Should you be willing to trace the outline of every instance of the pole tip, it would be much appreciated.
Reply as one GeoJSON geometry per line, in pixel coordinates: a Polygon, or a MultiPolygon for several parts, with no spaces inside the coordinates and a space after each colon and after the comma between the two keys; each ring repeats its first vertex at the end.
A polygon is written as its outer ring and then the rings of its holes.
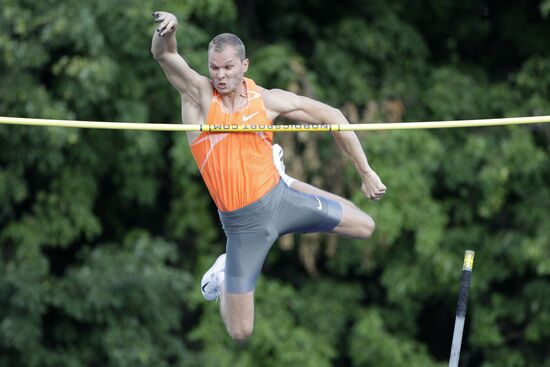
{"type": "Polygon", "coordinates": [[[463,270],[472,271],[474,260],[475,255],[475,251],[471,250],[466,250],[465,253],[464,259],[463,270]]]}

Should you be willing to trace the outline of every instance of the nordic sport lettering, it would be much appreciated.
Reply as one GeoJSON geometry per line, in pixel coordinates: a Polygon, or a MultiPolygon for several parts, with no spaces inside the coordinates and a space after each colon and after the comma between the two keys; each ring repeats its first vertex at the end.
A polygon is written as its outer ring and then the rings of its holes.
{"type": "Polygon", "coordinates": [[[295,125],[297,124],[289,125],[242,125],[214,124],[209,126],[209,131],[229,131],[233,130],[252,131],[260,130],[265,131],[290,130],[291,129],[330,129],[332,125],[326,124],[307,124],[295,125]]]}

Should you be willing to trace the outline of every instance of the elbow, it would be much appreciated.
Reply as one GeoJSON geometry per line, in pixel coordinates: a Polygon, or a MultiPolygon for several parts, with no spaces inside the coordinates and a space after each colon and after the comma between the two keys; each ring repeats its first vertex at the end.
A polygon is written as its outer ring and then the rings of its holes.
{"type": "Polygon", "coordinates": [[[343,113],[340,109],[334,108],[333,114],[335,123],[340,124],[349,124],[349,122],[343,113]]]}

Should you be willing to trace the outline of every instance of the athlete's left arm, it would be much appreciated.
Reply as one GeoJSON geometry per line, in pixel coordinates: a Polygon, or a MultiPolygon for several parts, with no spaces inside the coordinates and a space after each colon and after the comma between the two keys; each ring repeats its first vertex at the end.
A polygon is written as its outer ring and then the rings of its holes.
{"type": "MultiPolygon", "coordinates": [[[[293,120],[316,124],[350,124],[341,111],[326,104],[304,96],[300,96],[290,92],[278,89],[267,90],[263,89],[262,94],[266,109],[270,118],[274,120],[276,117],[281,116],[293,120]]],[[[363,181],[362,189],[367,197],[375,200],[379,199],[384,195],[386,188],[378,176],[370,166],[357,136],[352,130],[345,132],[331,132],[340,147],[348,156],[351,160],[363,181]]]]}

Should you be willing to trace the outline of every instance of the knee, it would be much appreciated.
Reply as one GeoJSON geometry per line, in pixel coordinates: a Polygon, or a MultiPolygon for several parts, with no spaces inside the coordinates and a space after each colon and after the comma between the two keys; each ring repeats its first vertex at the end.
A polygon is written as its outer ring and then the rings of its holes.
{"type": "Polygon", "coordinates": [[[245,323],[236,327],[232,327],[228,329],[228,332],[231,338],[235,341],[240,343],[244,342],[252,335],[253,331],[253,324],[251,323],[245,323]]]}
{"type": "Polygon", "coordinates": [[[363,239],[367,239],[372,236],[373,233],[375,229],[375,223],[373,219],[369,216],[367,215],[362,226],[361,227],[361,236],[363,239]]]}

